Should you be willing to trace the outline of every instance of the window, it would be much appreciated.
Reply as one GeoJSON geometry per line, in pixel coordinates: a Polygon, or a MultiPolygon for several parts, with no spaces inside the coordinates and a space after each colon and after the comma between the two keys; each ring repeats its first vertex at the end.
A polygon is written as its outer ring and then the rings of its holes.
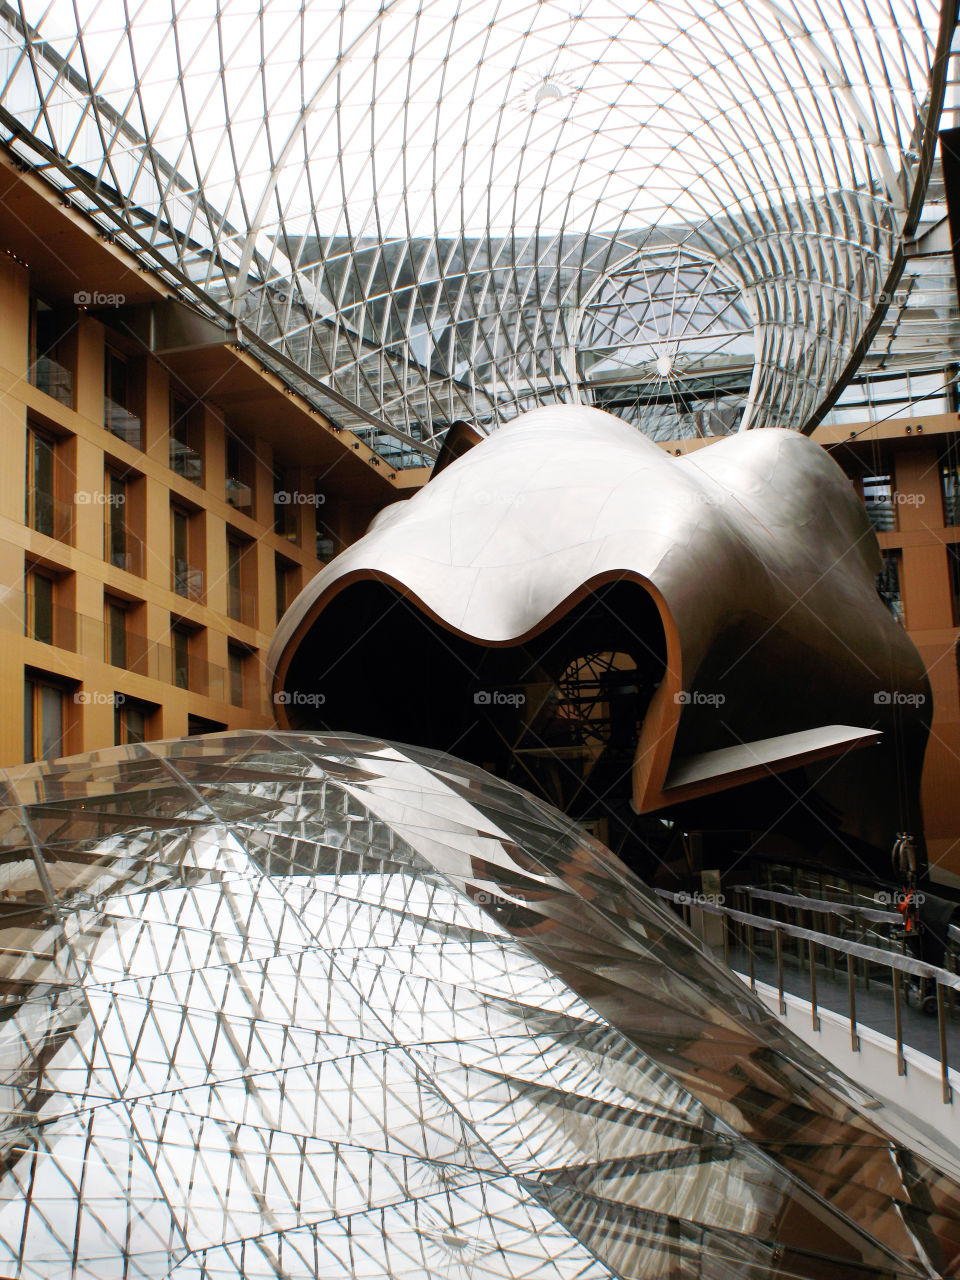
{"type": "Polygon", "coordinates": [[[131,411],[132,387],[130,364],[126,358],[107,346],[105,350],[105,385],[104,424],[106,429],[119,438],[139,449],[142,444],[141,419],[131,411]]]}
{"type": "Polygon", "coordinates": [[[877,532],[893,531],[896,527],[895,509],[892,480],[890,475],[863,476],[862,485],[863,500],[871,523],[877,532]]]}
{"type": "Polygon", "coordinates": [[[948,544],[947,549],[953,609],[953,617],[954,625],[960,625],[960,544],[948,544]]]}
{"type": "Polygon", "coordinates": [[[74,379],[69,357],[66,352],[66,332],[68,328],[66,317],[40,298],[33,296],[30,306],[30,327],[29,380],[36,388],[67,407],[73,408],[74,379]]]}
{"type": "Polygon", "coordinates": [[[292,477],[281,469],[274,472],[274,530],[281,537],[296,544],[299,540],[297,514],[298,506],[292,477]]]}
{"type": "Polygon", "coordinates": [[[26,762],[53,758],[64,754],[65,713],[64,709],[65,691],[61,685],[36,675],[27,675],[24,687],[24,758],[26,762]]]}
{"type": "Polygon", "coordinates": [[[128,664],[127,625],[127,608],[125,604],[107,598],[105,606],[106,659],[110,665],[126,668],[128,664]]]}
{"type": "Polygon", "coordinates": [[[193,714],[188,714],[188,736],[195,736],[212,733],[223,732],[226,728],[225,724],[193,714]]]}
{"type": "Polygon", "coordinates": [[[137,542],[128,531],[126,514],[127,484],[121,477],[111,472],[106,472],[105,477],[106,504],[105,529],[106,553],[105,557],[112,566],[131,572],[140,573],[139,557],[137,553],[137,542]]]}
{"type": "Polygon", "coordinates": [[[940,456],[940,474],[945,526],[950,527],[960,526],[960,448],[956,437],[952,437],[940,456]]]}
{"type": "Polygon", "coordinates": [[[252,514],[254,506],[255,456],[250,446],[228,430],[226,436],[226,499],[229,504],[239,510],[252,514]]]}
{"type": "Polygon", "coordinates": [[[147,728],[147,721],[149,709],[146,704],[117,692],[114,696],[114,741],[117,746],[146,742],[147,728]]]}
{"type": "Polygon", "coordinates": [[[190,633],[188,629],[182,626],[174,625],[171,629],[173,671],[173,682],[176,687],[183,689],[190,689],[190,673],[189,650],[190,633]]]}
{"type": "Polygon", "coordinates": [[[228,575],[228,611],[231,618],[238,619],[241,614],[241,601],[242,595],[241,572],[242,549],[236,541],[228,538],[227,549],[228,575]]]}
{"type": "Polygon", "coordinates": [[[172,585],[175,593],[186,598],[198,601],[202,599],[203,591],[203,574],[201,569],[190,562],[190,517],[187,512],[178,507],[171,507],[172,585]]]}
{"type": "Polygon", "coordinates": [[[877,586],[881,598],[901,624],[905,622],[901,588],[901,557],[899,552],[883,552],[883,570],[878,579],[877,586]]]}
{"type": "Polygon", "coordinates": [[[228,650],[229,682],[230,701],[232,705],[239,707],[244,706],[244,677],[247,652],[237,646],[229,645],[228,650]]]}
{"type": "Polygon", "coordinates": [[[32,529],[49,537],[66,537],[72,522],[64,508],[67,504],[59,504],[56,499],[56,447],[53,439],[31,427],[27,428],[26,487],[26,524],[32,529]]]}
{"type": "Polygon", "coordinates": [[[295,580],[296,566],[280,556],[275,556],[276,621],[279,622],[292,601],[295,590],[295,580]]]}
{"type": "Polygon", "coordinates": [[[254,595],[244,589],[244,578],[248,575],[245,560],[249,545],[233,537],[228,537],[227,544],[228,614],[230,618],[254,626],[255,620],[254,595]]]}
{"type": "Polygon", "coordinates": [[[169,466],[175,473],[197,484],[203,484],[203,461],[201,444],[202,422],[198,423],[196,407],[190,400],[177,393],[172,393],[170,401],[169,466]]]}
{"type": "Polygon", "coordinates": [[[26,602],[27,606],[26,627],[26,634],[31,638],[50,645],[54,644],[54,581],[52,577],[37,570],[30,570],[26,578],[26,602]]]}

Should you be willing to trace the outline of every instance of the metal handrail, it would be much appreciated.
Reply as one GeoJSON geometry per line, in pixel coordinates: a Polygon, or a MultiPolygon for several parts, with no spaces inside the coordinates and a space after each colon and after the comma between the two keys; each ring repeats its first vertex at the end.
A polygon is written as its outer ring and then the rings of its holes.
{"type": "Polygon", "coordinates": [[[750,987],[756,991],[753,939],[755,929],[774,934],[777,966],[777,988],[780,1014],[786,1013],[781,940],[784,934],[807,944],[810,968],[812,1025],[815,1031],[820,1028],[816,990],[816,946],[845,955],[847,961],[849,1013],[852,1051],[859,1051],[855,996],[855,960],[891,969],[892,977],[898,1074],[906,1075],[902,1019],[902,974],[933,983],[935,988],[938,1023],[941,1083],[943,1102],[952,1101],[947,1050],[945,990],[960,991],[960,975],[905,954],[834,936],[729,907],[706,896],[658,889],[653,890],[658,897],[685,908],[695,906],[703,912],[721,917],[724,921],[724,955],[729,956],[727,922],[734,921],[746,930],[750,987]]]}

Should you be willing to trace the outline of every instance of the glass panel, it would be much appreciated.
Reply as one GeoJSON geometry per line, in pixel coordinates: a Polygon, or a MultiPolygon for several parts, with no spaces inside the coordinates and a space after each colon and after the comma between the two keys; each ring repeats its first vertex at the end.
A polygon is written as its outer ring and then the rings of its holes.
{"type": "Polygon", "coordinates": [[[871,523],[877,532],[893,531],[896,527],[896,519],[892,480],[889,475],[864,476],[862,483],[864,503],[871,523]]]}
{"type": "Polygon", "coordinates": [[[121,605],[114,603],[109,603],[107,607],[108,633],[108,660],[112,665],[125,668],[127,664],[127,644],[126,609],[121,605]]]}
{"type": "Polygon", "coordinates": [[[896,552],[883,552],[883,563],[884,567],[878,583],[878,589],[881,596],[890,609],[901,623],[905,622],[900,579],[900,554],[896,552]]]}
{"type": "Polygon", "coordinates": [[[54,537],[55,513],[55,451],[52,443],[32,430],[28,430],[28,476],[27,499],[27,523],[35,530],[50,537],[54,537]]]}
{"type": "Polygon", "coordinates": [[[243,681],[244,655],[235,649],[230,649],[229,654],[230,698],[232,704],[236,706],[243,706],[243,681]]]}
{"type": "Polygon", "coordinates": [[[172,643],[174,673],[173,671],[174,683],[177,687],[185,689],[189,688],[189,634],[180,628],[172,628],[172,643]]]}
{"type": "Polygon", "coordinates": [[[107,509],[109,551],[109,562],[116,567],[128,569],[127,550],[127,538],[125,504],[126,495],[124,481],[108,472],[107,481],[109,502],[107,509]]]}
{"type": "Polygon", "coordinates": [[[24,761],[29,762],[36,760],[35,741],[35,682],[28,678],[24,681],[24,728],[23,743],[24,761]]]}
{"type": "Polygon", "coordinates": [[[957,527],[960,523],[960,451],[956,439],[952,439],[941,457],[940,472],[944,514],[944,524],[948,527],[957,527]]]}
{"type": "Polygon", "coordinates": [[[40,750],[43,759],[53,758],[62,754],[63,727],[63,692],[59,687],[44,684],[39,684],[40,750]]]}
{"type": "Polygon", "coordinates": [[[54,609],[53,605],[54,587],[52,579],[36,572],[29,574],[28,583],[28,597],[30,604],[30,634],[32,638],[47,644],[54,644],[54,609]]]}

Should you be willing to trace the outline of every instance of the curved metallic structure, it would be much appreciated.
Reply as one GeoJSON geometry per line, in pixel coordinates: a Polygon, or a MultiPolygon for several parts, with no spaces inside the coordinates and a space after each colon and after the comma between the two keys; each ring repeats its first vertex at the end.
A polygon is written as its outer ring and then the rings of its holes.
{"type": "MultiPolygon", "coordinates": [[[[760,791],[780,774],[804,768],[820,825],[806,840],[815,851],[829,836],[852,856],[886,854],[898,830],[920,831],[918,786],[932,703],[922,659],[876,591],[881,562],[875,535],[846,477],[821,448],[798,433],[779,430],[742,434],[675,458],[624,423],[594,409],[555,406],[533,410],[447,464],[419,494],[382,510],[364,537],[313,579],[283,618],[269,654],[275,700],[283,723],[402,737],[490,765],[584,817],[578,803],[607,795],[631,798],[636,813],[675,809],[708,796],[721,800],[712,822],[732,825],[725,793],[749,784],[760,791]]],[[[765,801],[732,824],[764,826],[765,801]]],[[[789,809],[780,788],[772,812],[789,809]]]]}
{"type": "Polygon", "coordinates": [[[916,225],[933,155],[955,6],[951,1],[821,4],[808,0],[673,0],[640,10],[615,0],[577,6],[555,0],[389,0],[384,4],[267,1],[253,10],[239,0],[177,7],[158,24],[152,6],[29,4],[0,9],[0,130],[12,147],[200,304],[278,360],[294,384],[374,438],[397,465],[421,461],[435,436],[460,417],[493,426],[534,405],[559,401],[606,406],[655,435],[724,434],[739,426],[809,427],[824,412],[880,321],[903,266],[903,244],[916,225]]]}
{"type": "Polygon", "coordinates": [[[448,756],[351,736],[233,733],[116,749],[5,773],[0,822],[3,1107],[0,1111],[0,1272],[27,1280],[115,1276],[138,1280],[478,1280],[625,1280],[712,1276],[716,1280],[916,1280],[955,1275],[960,1259],[960,1155],[955,1138],[868,1096],[800,1042],[611,855],[565,817],[522,792],[448,756]]]}

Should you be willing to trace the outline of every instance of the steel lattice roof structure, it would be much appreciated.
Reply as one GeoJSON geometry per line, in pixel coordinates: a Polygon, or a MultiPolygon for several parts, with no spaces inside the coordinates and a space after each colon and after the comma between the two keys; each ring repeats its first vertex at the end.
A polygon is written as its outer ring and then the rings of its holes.
{"type": "Polygon", "coordinates": [[[952,3],[849,0],[664,0],[632,6],[617,0],[390,0],[264,0],[188,0],[170,5],[25,1],[0,6],[0,136],[203,310],[224,322],[326,411],[374,440],[397,466],[422,461],[449,422],[465,418],[491,427],[540,402],[589,403],[621,413],[652,434],[712,434],[768,424],[808,430],[821,418],[866,351],[904,267],[904,243],[916,229],[933,158],[956,10],[952,3]]]}

